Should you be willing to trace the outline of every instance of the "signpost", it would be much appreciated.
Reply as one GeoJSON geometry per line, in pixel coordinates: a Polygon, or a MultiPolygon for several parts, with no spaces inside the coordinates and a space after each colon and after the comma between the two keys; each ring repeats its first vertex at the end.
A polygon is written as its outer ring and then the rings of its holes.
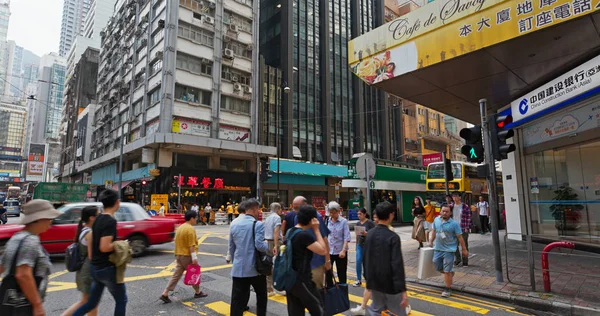
{"type": "Polygon", "coordinates": [[[367,196],[367,200],[366,207],[367,211],[372,215],[371,206],[371,189],[374,189],[374,181],[370,180],[375,176],[376,170],[376,165],[374,160],[371,154],[364,154],[357,159],[356,166],[356,171],[360,179],[365,180],[367,184],[366,192],[367,196]]]}

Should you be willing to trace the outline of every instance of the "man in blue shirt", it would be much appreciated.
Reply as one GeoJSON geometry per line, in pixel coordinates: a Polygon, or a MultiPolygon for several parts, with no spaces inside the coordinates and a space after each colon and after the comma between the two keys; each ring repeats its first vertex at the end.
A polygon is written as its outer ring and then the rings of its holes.
{"type": "Polygon", "coordinates": [[[230,315],[235,316],[242,316],[247,306],[250,294],[250,286],[253,286],[257,299],[257,316],[265,316],[267,309],[267,293],[266,276],[258,273],[255,266],[255,249],[261,252],[265,253],[269,250],[264,238],[264,226],[262,222],[256,220],[259,215],[260,203],[254,199],[250,199],[243,202],[240,206],[244,208],[246,215],[238,220],[232,222],[230,229],[229,241],[229,251],[233,261],[231,273],[233,282],[232,287],[232,299],[230,311],[230,315]],[[254,225],[256,225],[254,236],[252,234],[254,225]]]}
{"type": "Polygon", "coordinates": [[[468,256],[468,252],[466,248],[465,242],[462,236],[462,230],[459,223],[452,218],[452,211],[449,205],[445,204],[441,206],[440,215],[434,220],[433,224],[432,235],[430,241],[432,245],[435,241],[433,262],[437,271],[444,273],[446,289],[442,293],[442,297],[449,297],[451,294],[451,287],[454,273],[453,269],[454,253],[457,248],[459,242],[464,256],[468,256]]]}

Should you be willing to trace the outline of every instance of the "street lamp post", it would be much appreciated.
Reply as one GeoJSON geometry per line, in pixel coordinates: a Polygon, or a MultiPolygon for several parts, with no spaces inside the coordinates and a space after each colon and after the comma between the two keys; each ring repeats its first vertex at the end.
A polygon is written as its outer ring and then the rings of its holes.
{"type": "Polygon", "coordinates": [[[282,86],[283,93],[281,95],[279,107],[277,107],[277,115],[275,120],[276,129],[275,133],[276,137],[277,159],[277,202],[281,202],[280,199],[280,138],[279,129],[280,113],[280,109],[283,105],[284,94],[289,94],[291,91],[290,87],[287,86],[287,82],[283,81],[281,86],[282,86]]]}

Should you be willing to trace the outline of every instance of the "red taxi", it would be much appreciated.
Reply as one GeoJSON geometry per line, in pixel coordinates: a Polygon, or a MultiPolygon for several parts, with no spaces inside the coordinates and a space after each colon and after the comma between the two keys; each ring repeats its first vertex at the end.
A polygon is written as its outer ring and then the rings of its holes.
{"type": "MultiPolygon", "coordinates": [[[[142,207],[137,204],[122,202],[120,209],[114,214],[117,222],[119,240],[129,240],[134,256],[139,256],[143,254],[149,246],[173,241],[177,221],[172,219],[157,217],[150,217],[142,207]]],[[[73,242],[77,229],[82,209],[87,206],[92,205],[96,206],[102,211],[102,204],[93,202],[83,202],[63,205],[57,209],[63,214],[54,220],[52,225],[47,232],[41,234],[40,237],[43,247],[51,254],[64,254],[67,247],[73,242]]],[[[0,254],[4,253],[4,248],[7,241],[17,232],[23,229],[22,225],[9,224],[0,226],[0,254]]]]}

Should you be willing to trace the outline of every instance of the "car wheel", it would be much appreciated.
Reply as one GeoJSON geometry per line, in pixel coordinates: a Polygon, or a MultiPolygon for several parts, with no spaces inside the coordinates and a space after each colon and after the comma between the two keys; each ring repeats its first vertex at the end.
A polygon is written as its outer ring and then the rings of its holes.
{"type": "Polygon", "coordinates": [[[147,242],[145,237],[140,235],[136,235],[129,238],[129,244],[132,251],[132,255],[133,257],[137,257],[141,256],[145,253],[147,246],[148,248],[147,242]]]}

